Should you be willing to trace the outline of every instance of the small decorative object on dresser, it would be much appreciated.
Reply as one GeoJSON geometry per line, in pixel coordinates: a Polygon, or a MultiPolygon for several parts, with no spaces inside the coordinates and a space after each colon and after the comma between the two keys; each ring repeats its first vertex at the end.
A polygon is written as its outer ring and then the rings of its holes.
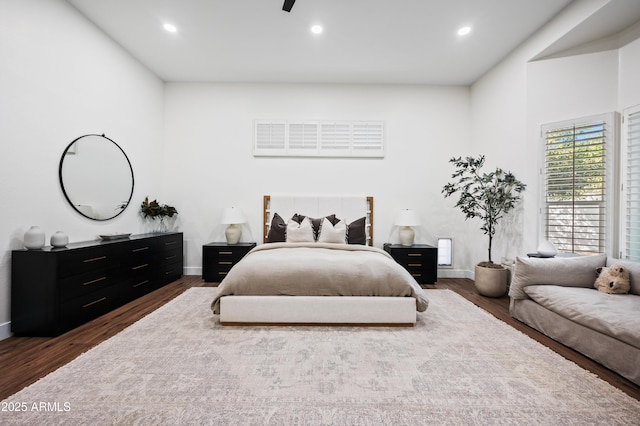
{"type": "Polygon", "coordinates": [[[51,246],[56,247],[64,247],[69,243],[69,239],[68,235],[61,231],[57,231],[52,235],[50,240],[51,246]]]}
{"type": "Polygon", "coordinates": [[[157,200],[149,201],[147,196],[142,203],[140,212],[145,219],[149,218],[154,221],[157,217],[159,220],[158,228],[155,230],[158,232],[167,232],[167,224],[165,221],[165,217],[172,218],[179,213],[175,207],[165,204],[158,204],[157,200]]]}
{"type": "Polygon", "coordinates": [[[398,244],[394,244],[384,243],[383,249],[387,252],[414,277],[419,284],[434,284],[437,280],[437,264],[438,252],[437,247],[423,244],[416,244],[409,246],[398,244]]]}
{"type": "Polygon", "coordinates": [[[43,230],[38,226],[31,226],[24,234],[23,244],[25,248],[33,250],[43,248],[45,244],[45,234],[43,230]]]}
{"type": "Polygon", "coordinates": [[[242,228],[240,225],[246,222],[245,214],[238,208],[233,207],[229,207],[224,209],[222,216],[221,223],[228,225],[225,231],[225,235],[228,244],[237,244],[240,240],[242,233],[242,228]]]}
{"type": "Polygon", "coordinates": [[[230,244],[222,242],[214,242],[203,245],[203,252],[202,256],[203,262],[203,270],[202,274],[205,282],[221,282],[231,268],[239,261],[252,249],[256,246],[256,242],[230,244]]]}

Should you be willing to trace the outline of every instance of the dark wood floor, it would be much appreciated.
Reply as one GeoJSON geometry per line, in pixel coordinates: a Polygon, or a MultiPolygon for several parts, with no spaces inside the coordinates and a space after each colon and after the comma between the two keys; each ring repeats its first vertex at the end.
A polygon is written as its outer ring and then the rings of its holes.
{"type": "MultiPolygon", "coordinates": [[[[203,282],[200,276],[186,276],[181,279],[60,336],[53,338],[29,337],[13,337],[0,341],[0,400],[3,400],[65,364],[71,361],[84,352],[113,336],[149,313],[176,297],[190,287],[216,285],[203,282]]],[[[614,373],[601,365],[564,346],[511,318],[508,312],[509,299],[505,297],[496,299],[483,297],[476,292],[472,280],[462,279],[440,279],[437,284],[424,287],[429,288],[451,289],[510,325],[526,334],[582,367],[590,371],[634,398],[640,401],[640,387],[614,373]]]]}

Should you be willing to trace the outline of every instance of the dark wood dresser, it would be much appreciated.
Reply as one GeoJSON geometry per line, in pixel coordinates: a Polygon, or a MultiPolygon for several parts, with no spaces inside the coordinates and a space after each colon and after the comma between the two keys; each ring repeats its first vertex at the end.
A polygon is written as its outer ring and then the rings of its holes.
{"type": "Polygon", "coordinates": [[[11,326],[13,334],[35,336],[53,336],[58,335],[128,302],[180,278],[183,272],[183,233],[162,233],[136,235],[124,239],[109,241],[102,240],[73,243],[63,248],[46,247],[40,250],[12,250],[11,291],[11,326]]]}
{"type": "Polygon", "coordinates": [[[228,244],[224,242],[214,242],[203,245],[203,279],[207,282],[221,282],[232,267],[240,260],[252,249],[256,246],[255,242],[240,243],[234,244],[228,244]]]}
{"type": "Polygon", "coordinates": [[[414,277],[419,284],[434,284],[437,280],[437,270],[438,254],[437,247],[423,244],[415,244],[411,246],[405,246],[398,244],[393,244],[385,243],[383,247],[388,253],[414,277]]]}

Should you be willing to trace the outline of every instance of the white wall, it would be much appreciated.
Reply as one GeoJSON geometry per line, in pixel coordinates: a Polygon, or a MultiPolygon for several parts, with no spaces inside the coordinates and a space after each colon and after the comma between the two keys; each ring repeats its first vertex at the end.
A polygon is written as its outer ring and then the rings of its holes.
{"type": "Polygon", "coordinates": [[[619,111],[640,104],[640,78],[637,77],[640,76],[640,39],[639,39],[621,48],[619,51],[620,77],[619,82],[619,111]]]}
{"type": "MultiPolygon", "coordinates": [[[[168,175],[165,184],[166,202],[178,208],[185,237],[187,273],[200,273],[202,243],[225,240],[219,222],[223,207],[236,206],[245,211],[255,241],[262,241],[262,195],[291,193],[371,195],[375,197],[374,244],[379,247],[388,240],[395,216],[401,208],[416,208],[424,222],[417,242],[434,243],[436,236],[445,235],[463,240],[465,225],[462,215],[455,217],[440,192],[451,171],[447,160],[452,156],[466,153],[470,144],[469,89],[463,87],[242,84],[167,84],[165,95],[165,151],[168,175]],[[386,154],[384,159],[257,158],[252,156],[253,124],[254,119],[359,120],[384,120],[386,127],[386,154]]],[[[467,270],[469,265],[462,256],[455,256],[455,268],[467,270]]],[[[461,253],[465,245],[459,244],[455,246],[461,253]]]]}
{"type": "Polygon", "coordinates": [[[138,205],[147,193],[161,194],[163,89],[162,82],[128,55],[63,0],[0,0],[0,131],[0,195],[2,214],[0,226],[0,338],[7,336],[10,313],[10,268],[11,250],[22,248],[23,235],[30,225],[39,225],[46,231],[47,239],[57,230],[64,230],[72,241],[92,240],[99,234],[113,232],[139,232],[138,205]],[[98,222],[83,218],[66,203],[58,182],[58,163],[63,150],[74,138],[88,133],[104,133],[120,145],[128,155],[133,166],[136,185],[131,207],[115,220],[98,222]]]}
{"type": "MultiPolygon", "coordinates": [[[[617,97],[616,85],[618,80],[611,54],[604,54],[607,63],[597,65],[593,71],[579,69],[583,61],[590,63],[597,61],[598,56],[568,58],[530,64],[531,59],[606,4],[606,0],[585,0],[572,3],[533,36],[473,85],[471,89],[472,145],[475,151],[486,154],[492,164],[509,169],[527,185],[520,211],[501,226],[496,235],[494,258],[509,258],[535,251],[538,244],[539,178],[540,157],[539,152],[539,125],[543,115],[551,121],[556,121],[545,111],[555,111],[553,115],[566,114],[573,110],[590,110],[600,106],[606,109],[600,112],[611,111],[611,101],[617,97]],[[578,73],[575,77],[576,86],[566,90],[576,91],[583,87],[584,82],[602,83],[594,102],[586,105],[576,99],[563,103],[547,102],[538,91],[547,92],[548,88],[570,80],[572,71],[578,73]]],[[[483,248],[476,248],[475,258],[480,259],[486,256],[483,248]]]]}

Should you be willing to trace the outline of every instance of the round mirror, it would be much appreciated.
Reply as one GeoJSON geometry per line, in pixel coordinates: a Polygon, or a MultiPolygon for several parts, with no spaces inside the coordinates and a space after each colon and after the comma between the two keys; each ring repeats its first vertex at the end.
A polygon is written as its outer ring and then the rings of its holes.
{"type": "Polygon", "coordinates": [[[129,159],[121,148],[115,142],[104,135],[91,134],[78,137],[68,145],[61,158],[59,168],[59,178],[64,195],[73,208],[85,217],[96,220],[107,220],[115,217],[122,213],[129,203],[133,194],[134,179],[133,172],[129,159]]]}

